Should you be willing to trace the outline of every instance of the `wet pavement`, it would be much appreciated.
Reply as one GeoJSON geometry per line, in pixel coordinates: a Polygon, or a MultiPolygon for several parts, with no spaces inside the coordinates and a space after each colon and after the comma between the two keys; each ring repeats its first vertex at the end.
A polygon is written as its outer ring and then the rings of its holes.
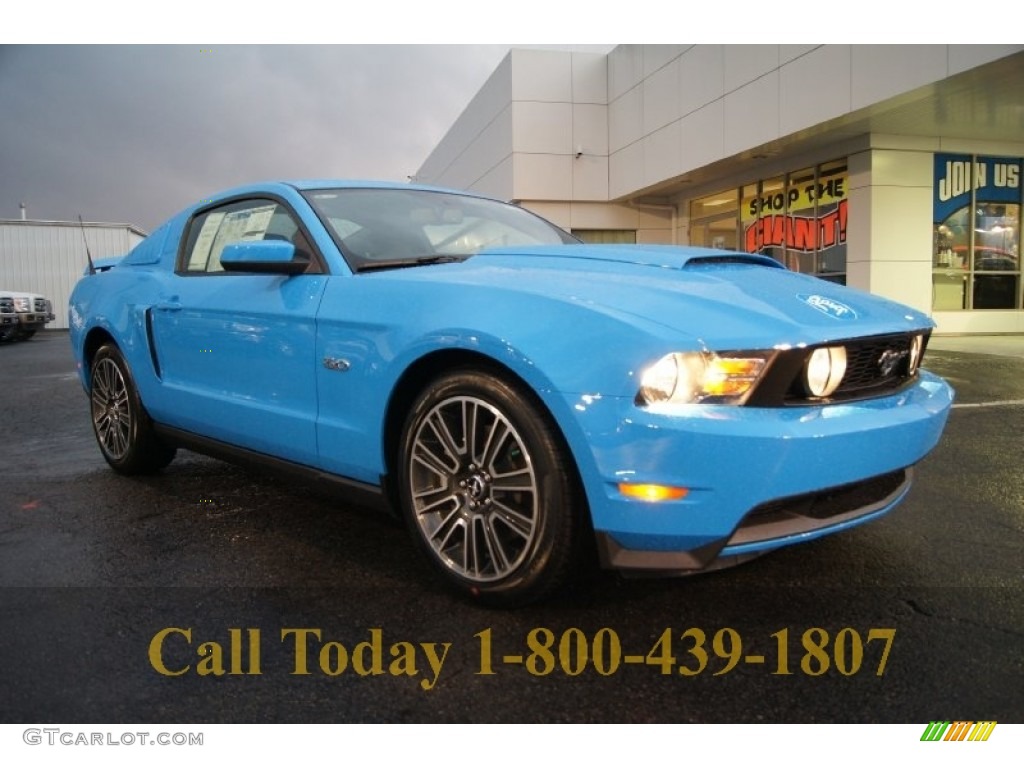
{"type": "Polygon", "coordinates": [[[1024,715],[1024,353],[976,354],[934,343],[925,364],[955,385],[959,398],[941,445],[919,467],[916,485],[903,505],[884,519],[823,540],[788,548],[734,569],[683,579],[627,579],[603,572],[543,605],[511,611],[487,610],[450,596],[418,557],[404,530],[373,512],[353,508],[318,489],[297,487],[185,451],[163,474],[142,478],[120,478],[106,467],[92,438],[86,398],[76,378],[66,334],[51,331],[26,343],[0,346],[0,412],[8,447],[0,474],[0,714],[6,722],[920,722],[949,719],[1021,721],[1024,715]]]}

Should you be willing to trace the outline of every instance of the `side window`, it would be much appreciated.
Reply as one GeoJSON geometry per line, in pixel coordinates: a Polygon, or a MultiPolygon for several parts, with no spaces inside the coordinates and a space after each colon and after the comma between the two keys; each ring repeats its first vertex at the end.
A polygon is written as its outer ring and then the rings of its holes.
{"type": "Polygon", "coordinates": [[[296,257],[311,258],[311,248],[293,216],[284,206],[272,200],[256,199],[235,202],[203,213],[195,218],[191,223],[180,270],[189,273],[219,273],[224,271],[219,258],[225,246],[232,243],[257,240],[278,240],[290,242],[296,246],[296,257]]]}

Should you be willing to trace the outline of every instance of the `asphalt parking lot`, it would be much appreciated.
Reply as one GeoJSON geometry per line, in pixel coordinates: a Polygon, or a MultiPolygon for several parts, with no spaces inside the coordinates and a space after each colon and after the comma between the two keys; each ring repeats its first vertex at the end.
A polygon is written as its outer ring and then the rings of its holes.
{"type": "Polygon", "coordinates": [[[25,343],[0,346],[0,412],[7,449],[0,472],[0,714],[7,723],[402,722],[910,722],[941,720],[1024,721],[1024,344],[977,355],[935,342],[926,366],[952,380],[959,399],[939,448],[921,464],[910,498],[891,515],[838,536],[782,550],[737,568],[685,579],[627,579],[603,572],[544,605],[511,611],[486,610],[451,597],[419,559],[402,528],[319,490],[294,487],[218,461],[185,452],[162,474],[143,478],[121,478],[107,468],[93,442],[86,398],[77,380],[66,333],[48,331],[25,343]]]}

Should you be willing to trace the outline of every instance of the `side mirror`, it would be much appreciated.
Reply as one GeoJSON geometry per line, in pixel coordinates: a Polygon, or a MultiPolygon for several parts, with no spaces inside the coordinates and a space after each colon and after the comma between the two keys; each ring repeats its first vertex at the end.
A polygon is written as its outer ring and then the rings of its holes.
{"type": "Polygon", "coordinates": [[[221,265],[225,271],[270,274],[294,275],[305,272],[310,263],[306,258],[295,259],[295,246],[289,242],[274,240],[257,240],[232,243],[223,248],[220,259],[221,265]]]}

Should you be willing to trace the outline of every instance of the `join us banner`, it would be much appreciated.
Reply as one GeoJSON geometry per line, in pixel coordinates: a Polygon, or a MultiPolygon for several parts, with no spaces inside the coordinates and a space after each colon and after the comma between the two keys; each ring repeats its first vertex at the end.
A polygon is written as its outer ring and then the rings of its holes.
{"type": "Polygon", "coordinates": [[[933,195],[934,223],[943,223],[954,213],[969,204],[972,190],[976,190],[976,203],[1021,203],[1021,170],[1022,162],[1021,158],[973,157],[969,155],[945,154],[935,154],[934,159],[934,188],[933,195]]]}

